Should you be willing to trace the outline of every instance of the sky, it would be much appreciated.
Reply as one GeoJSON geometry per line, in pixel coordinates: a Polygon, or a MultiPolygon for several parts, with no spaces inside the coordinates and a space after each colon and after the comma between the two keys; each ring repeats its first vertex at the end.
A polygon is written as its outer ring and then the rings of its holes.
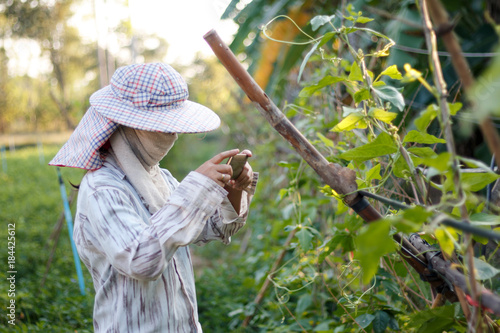
{"type": "Polygon", "coordinates": [[[229,39],[236,30],[236,26],[231,20],[221,21],[220,17],[231,0],[129,0],[131,12],[132,26],[145,31],[155,33],[166,39],[169,46],[166,61],[186,62],[192,59],[196,52],[201,52],[205,54],[211,54],[211,50],[203,38],[203,35],[212,29],[216,29],[220,36],[228,43],[229,39]]]}
{"type": "MultiPolygon", "coordinates": [[[[109,49],[114,47],[112,37],[106,40],[106,33],[104,33],[108,27],[117,25],[119,21],[125,18],[130,19],[134,31],[155,34],[165,39],[169,45],[166,62],[176,62],[185,64],[192,60],[197,52],[205,54],[211,54],[210,46],[203,40],[203,35],[212,29],[216,29],[219,34],[225,41],[229,42],[237,27],[235,23],[230,20],[221,21],[220,17],[231,0],[128,0],[128,7],[115,3],[123,3],[123,0],[93,0],[96,16],[95,20],[91,1],[82,2],[84,9],[75,18],[76,25],[81,28],[82,33],[90,38],[95,38],[96,28],[99,33],[101,45],[107,45],[109,49]]],[[[242,1],[242,5],[247,1],[242,1]]]]}
{"type": "MultiPolygon", "coordinates": [[[[194,58],[197,52],[207,55],[213,54],[210,48],[203,38],[203,35],[214,28],[225,42],[230,43],[237,28],[236,24],[230,20],[221,21],[220,17],[231,0],[128,0],[128,7],[123,5],[124,0],[83,0],[74,10],[75,16],[68,22],[79,29],[83,39],[89,41],[99,40],[100,45],[104,45],[113,52],[117,50],[119,45],[112,35],[105,33],[108,28],[117,25],[122,19],[130,19],[134,31],[152,33],[164,38],[169,45],[164,61],[168,63],[189,64],[194,58]]],[[[50,70],[50,61],[41,57],[41,51],[37,43],[27,40],[19,41],[5,41],[10,60],[9,71],[11,75],[20,75],[27,74],[33,77],[50,70]]],[[[244,6],[251,0],[241,0],[240,6],[244,6]]]]}

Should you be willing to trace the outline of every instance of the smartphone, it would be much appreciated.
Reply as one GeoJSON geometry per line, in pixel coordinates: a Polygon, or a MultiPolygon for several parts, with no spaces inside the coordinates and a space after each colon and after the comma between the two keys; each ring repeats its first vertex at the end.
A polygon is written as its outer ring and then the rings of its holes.
{"type": "Polygon", "coordinates": [[[242,172],[248,158],[249,157],[245,154],[238,154],[229,158],[227,163],[231,166],[233,171],[233,175],[231,179],[237,179],[238,177],[241,173],[242,172]]]}

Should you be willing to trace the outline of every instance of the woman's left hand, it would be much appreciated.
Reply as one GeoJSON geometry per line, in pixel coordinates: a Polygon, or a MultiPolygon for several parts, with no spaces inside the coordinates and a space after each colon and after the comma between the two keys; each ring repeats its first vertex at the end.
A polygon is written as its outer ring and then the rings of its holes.
{"type": "MultiPolygon", "coordinates": [[[[246,162],[241,173],[238,177],[237,179],[228,181],[226,184],[226,187],[242,191],[246,188],[251,185],[253,178],[253,171],[251,165],[247,162],[246,162]]],[[[246,155],[250,158],[252,156],[252,152],[249,150],[244,150],[240,153],[246,155]]]]}

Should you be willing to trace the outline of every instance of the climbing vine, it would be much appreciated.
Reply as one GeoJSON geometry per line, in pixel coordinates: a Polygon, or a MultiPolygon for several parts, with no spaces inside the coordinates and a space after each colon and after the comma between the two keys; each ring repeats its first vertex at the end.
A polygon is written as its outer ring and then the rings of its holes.
{"type": "MultiPolygon", "coordinates": [[[[263,27],[263,34],[276,42],[310,46],[297,72],[297,81],[302,87],[294,104],[286,104],[283,110],[324,154],[330,162],[355,170],[358,189],[404,203],[404,207],[374,203],[384,216],[381,220],[367,225],[343,203],[343,198],[330,187],[319,183],[315,174],[304,163],[292,155],[278,164],[287,171],[288,184],[279,191],[277,202],[284,207],[282,211],[290,241],[285,243],[283,251],[289,251],[277,268],[266,275],[273,288],[277,307],[284,318],[290,315],[294,321],[286,329],[333,332],[370,331],[440,332],[444,330],[460,332],[479,330],[496,325],[487,315],[476,312],[477,321],[471,320],[468,309],[474,302],[474,293],[468,303],[448,303],[437,306],[428,286],[397,253],[399,245],[392,238],[393,233],[408,235],[418,233],[458,269],[471,277],[471,281],[483,281],[497,293],[499,285],[490,282],[500,271],[488,263],[497,250],[475,257],[472,251],[488,243],[488,238],[468,234],[442,223],[443,219],[457,219],[477,227],[498,228],[500,221],[495,211],[487,208],[484,199],[484,188],[500,178],[490,167],[478,160],[459,156],[455,151],[451,124],[459,113],[468,112],[461,101],[448,100],[442,80],[429,80],[426,74],[406,63],[402,68],[384,61],[395,42],[388,37],[364,26],[372,20],[348,5],[345,15],[322,15],[311,18],[310,25],[315,38],[297,26],[304,38],[293,41],[276,40],[272,36],[272,23],[276,20],[292,20],[287,16],[277,16],[263,27]],[[406,86],[417,82],[432,95],[435,101],[424,107],[416,117],[407,120],[408,102],[403,92],[406,86]],[[348,51],[342,54],[338,52],[340,44],[348,51]]],[[[257,323],[266,316],[250,313],[251,322],[257,323]]],[[[430,72],[441,71],[440,67],[430,59],[430,72]]]]}

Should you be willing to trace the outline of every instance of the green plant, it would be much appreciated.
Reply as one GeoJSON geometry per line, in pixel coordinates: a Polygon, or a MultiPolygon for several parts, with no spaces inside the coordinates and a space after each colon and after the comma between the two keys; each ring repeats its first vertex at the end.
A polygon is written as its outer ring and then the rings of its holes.
{"type": "MultiPolygon", "coordinates": [[[[312,31],[322,29],[323,34],[315,38],[304,32],[312,46],[298,70],[298,78],[309,76],[295,104],[286,106],[287,114],[305,134],[316,139],[314,143],[326,153],[330,161],[344,165],[356,172],[359,188],[399,198],[414,206],[409,210],[388,209],[384,219],[364,227],[359,218],[348,214],[340,196],[327,186],[320,189],[325,195],[337,198],[337,215],[333,223],[331,208],[323,210],[323,200],[318,198],[318,184],[310,170],[298,161],[280,162],[281,166],[288,168],[288,185],[280,191],[279,202],[287,202],[282,214],[290,225],[286,229],[297,243],[286,243],[289,252],[282,266],[267,275],[275,289],[276,302],[264,304],[250,324],[277,332],[285,330],[348,332],[354,330],[382,332],[386,329],[423,332],[448,330],[465,331],[467,319],[473,328],[485,324],[464,317],[458,304],[423,311],[432,299],[427,289],[412,272],[404,272],[405,262],[392,256],[397,247],[390,237],[395,232],[405,233],[422,232],[466,273],[474,270],[471,237],[465,234],[459,238],[456,231],[438,224],[444,215],[475,222],[468,216],[484,212],[498,226],[498,218],[483,208],[479,191],[500,177],[479,161],[460,156],[456,153],[449,119],[460,111],[462,103],[448,103],[442,80],[436,79],[434,83],[424,80],[422,73],[406,64],[404,76],[395,65],[388,65],[375,74],[368,68],[365,58],[387,56],[393,43],[391,39],[371,29],[355,26],[371,21],[349,6],[344,20],[349,25],[338,27],[331,23],[334,16],[316,16],[310,22],[312,31]],[[436,100],[437,104],[430,104],[414,122],[410,131],[394,122],[406,108],[402,92],[404,85],[418,80],[436,100]],[[353,47],[350,34],[366,33],[388,41],[378,50],[372,52],[353,47]],[[282,323],[269,322],[269,312],[261,310],[274,304],[284,314],[282,323]],[[332,46],[326,47],[336,37],[350,53],[341,59],[332,46]],[[328,300],[335,300],[334,313],[328,312],[328,300]],[[436,133],[429,133],[430,126],[436,124],[435,119],[439,120],[436,133]],[[331,112],[333,103],[339,105],[338,112],[331,112]],[[456,254],[468,258],[463,262],[455,258],[456,254]],[[339,97],[343,96],[350,104],[343,104],[339,97]],[[332,31],[327,33],[323,27],[329,27],[332,31]],[[464,170],[464,165],[476,171],[464,170]],[[310,111],[324,108],[325,112],[310,111]],[[357,260],[350,258],[350,250],[357,260]]],[[[481,260],[478,277],[488,269],[490,278],[499,272],[481,260]]],[[[433,70],[437,72],[441,69],[433,62],[433,70]]]]}

